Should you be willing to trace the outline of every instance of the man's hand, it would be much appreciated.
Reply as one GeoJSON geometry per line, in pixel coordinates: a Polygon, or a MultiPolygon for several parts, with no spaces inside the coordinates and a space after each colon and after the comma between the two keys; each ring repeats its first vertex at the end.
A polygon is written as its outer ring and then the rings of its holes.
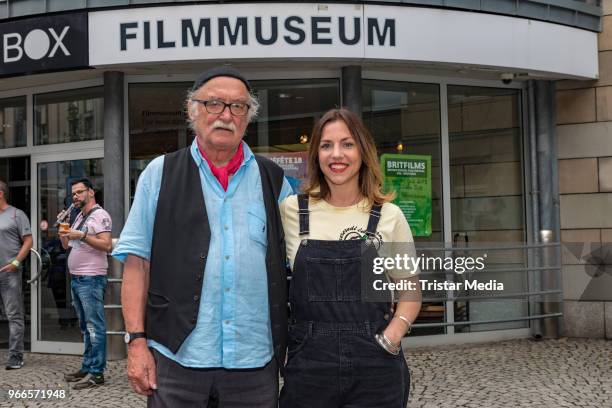
{"type": "Polygon", "coordinates": [[[11,263],[9,263],[0,269],[0,272],[14,272],[18,269],[11,263]]]}
{"type": "Polygon", "coordinates": [[[71,228],[67,231],[60,231],[59,234],[61,238],[66,238],[69,240],[77,240],[82,238],[86,235],[83,231],[77,230],[71,228]]]}
{"type": "Polygon", "coordinates": [[[128,347],[128,352],[127,371],[129,382],[136,393],[143,395],[149,396],[157,389],[156,378],[156,370],[155,361],[151,352],[147,346],[146,339],[135,339],[128,347]]]}

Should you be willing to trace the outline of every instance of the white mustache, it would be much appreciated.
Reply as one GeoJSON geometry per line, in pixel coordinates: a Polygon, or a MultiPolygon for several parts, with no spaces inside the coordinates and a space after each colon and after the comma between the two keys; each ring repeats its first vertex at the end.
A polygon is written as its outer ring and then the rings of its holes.
{"type": "Polygon", "coordinates": [[[225,129],[234,132],[236,131],[236,127],[234,123],[230,122],[231,123],[225,123],[222,121],[218,119],[212,124],[213,129],[225,129]]]}

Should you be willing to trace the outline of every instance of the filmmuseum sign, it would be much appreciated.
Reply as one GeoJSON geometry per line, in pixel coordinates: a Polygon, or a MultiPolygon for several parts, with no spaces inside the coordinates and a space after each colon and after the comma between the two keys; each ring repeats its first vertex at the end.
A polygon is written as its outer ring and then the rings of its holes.
{"type": "Polygon", "coordinates": [[[214,60],[338,60],[361,61],[366,66],[368,61],[423,62],[434,64],[449,64],[453,67],[483,67],[500,71],[549,78],[596,78],[598,74],[597,49],[597,34],[586,30],[523,18],[436,8],[370,4],[261,3],[209,4],[194,5],[145,7],[89,12],[89,62],[93,67],[137,63],[214,60]]]}
{"type": "Polygon", "coordinates": [[[179,60],[254,58],[364,58],[366,47],[394,49],[398,43],[396,19],[391,16],[368,16],[362,5],[331,4],[327,5],[307,4],[219,4],[186,6],[143,8],[115,11],[90,12],[90,56],[92,65],[179,60]]]}

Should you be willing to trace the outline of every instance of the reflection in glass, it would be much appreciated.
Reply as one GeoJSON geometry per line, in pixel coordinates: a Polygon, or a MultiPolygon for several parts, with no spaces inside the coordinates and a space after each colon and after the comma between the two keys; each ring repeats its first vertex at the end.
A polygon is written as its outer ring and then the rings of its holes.
{"type": "MultiPolygon", "coordinates": [[[[520,90],[507,89],[448,86],[449,120],[449,147],[451,172],[451,202],[453,245],[469,248],[480,243],[525,243],[525,215],[522,170],[522,144],[520,90]]],[[[455,303],[455,321],[477,321],[519,317],[528,315],[527,301],[513,299],[499,300],[488,299],[479,301],[459,301],[455,303]]],[[[478,277],[479,281],[497,280],[504,283],[506,293],[527,291],[527,275],[525,271],[507,272],[494,272],[495,269],[518,267],[524,267],[524,257],[520,252],[509,258],[507,251],[488,254],[485,271],[478,277]]],[[[526,321],[483,325],[459,326],[455,330],[462,332],[526,327],[526,321]]],[[[487,293],[471,290],[455,294],[458,296],[488,295],[487,293]]]]}
{"type": "Polygon", "coordinates": [[[37,145],[95,140],[103,139],[104,108],[103,103],[103,87],[81,89],[36,95],[34,110],[34,143],[37,145]]]}
{"type": "Polygon", "coordinates": [[[26,146],[27,142],[26,131],[26,97],[14,97],[0,100],[0,149],[4,148],[8,148],[26,146]]]}
{"type": "Polygon", "coordinates": [[[308,140],[315,122],[328,110],[338,106],[340,98],[339,91],[339,82],[335,79],[311,79],[307,80],[291,80],[253,81],[252,85],[260,103],[260,112],[258,118],[249,125],[245,139],[254,152],[269,157],[285,170],[286,175],[295,192],[299,192],[301,186],[307,175],[307,160],[308,140]]]}
{"type": "MultiPolygon", "coordinates": [[[[39,211],[37,223],[39,230],[39,239],[38,246],[41,250],[44,265],[43,276],[39,285],[40,290],[39,313],[39,340],[46,341],[58,341],[81,342],[81,335],[75,313],[71,304],[70,285],[70,279],[67,267],[67,252],[62,248],[59,238],[57,228],[54,224],[58,213],[71,204],[71,181],[85,177],[89,178],[96,187],[96,201],[103,206],[103,159],[86,159],[69,161],[42,163],[38,164],[39,196],[39,211]],[[48,227],[43,230],[39,227],[44,219],[48,227]]],[[[75,210],[71,218],[71,223],[79,212],[75,210]]]]}
{"type": "Polygon", "coordinates": [[[187,117],[184,109],[187,92],[193,84],[185,82],[181,83],[157,83],[129,84],[129,124],[130,162],[129,166],[130,202],[133,198],[138,178],[148,163],[157,156],[172,152],[190,145],[193,140],[193,135],[187,124],[187,117]]]}
{"type": "MultiPolygon", "coordinates": [[[[431,156],[432,170],[432,232],[430,236],[414,237],[416,243],[438,243],[443,241],[442,228],[442,189],[440,173],[441,159],[441,146],[439,85],[431,84],[370,80],[364,80],[362,93],[363,103],[363,117],[366,125],[372,133],[376,141],[379,154],[389,153],[398,154],[426,155],[431,156]]],[[[442,294],[432,291],[424,291],[422,296],[433,300],[423,302],[422,309],[415,323],[443,323],[445,319],[445,306],[443,301],[436,301],[442,294]]],[[[445,327],[414,328],[413,335],[424,335],[445,333],[445,327]]],[[[421,279],[444,279],[444,272],[433,271],[422,271],[421,279]]]]}

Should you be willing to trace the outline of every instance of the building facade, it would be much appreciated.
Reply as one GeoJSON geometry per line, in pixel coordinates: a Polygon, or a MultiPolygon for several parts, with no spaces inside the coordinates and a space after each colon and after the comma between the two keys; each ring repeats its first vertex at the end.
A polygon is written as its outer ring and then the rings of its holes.
{"type": "Polygon", "coordinates": [[[612,338],[612,275],[611,260],[612,227],[610,220],[612,209],[612,130],[609,125],[612,118],[612,106],[609,102],[612,89],[612,1],[604,0],[602,4],[602,30],[598,36],[599,79],[590,81],[561,81],[557,83],[556,100],[557,108],[556,112],[561,224],[561,240],[566,247],[573,246],[569,243],[590,243],[580,250],[578,245],[574,251],[566,251],[563,258],[564,314],[566,336],[612,338]],[[585,268],[584,260],[590,258],[598,267],[585,268]]]}
{"type": "MultiPolygon", "coordinates": [[[[260,117],[249,126],[245,139],[256,152],[269,156],[286,169],[296,190],[305,176],[305,153],[313,123],[328,109],[344,105],[360,113],[371,130],[384,160],[425,160],[428,166],[424,225],[412,223],[416,242],[423,247],[434,246],[454,259],[473,250],[502,246],[481,276],[505,283],[505,291],[426,291],[424,306],[409,343],[426,344],[490,340],[573,332],[585,315],[601,316],[601,331],[609,299],[586,300],[571,280],[582,274],[579,259],[562,258],[558,242],[606,241],[610,226],[604,212],[609,209],[608,150],[605,50],[607,19],[597,1],[357,1],[349,3],[199,2],[79,1],[7,1],[0,4],[2,55],[0,87],[0,179],[8,179],[13,204],[29,212],[34,228],[35,247],[43,254],[43,272],[29,287],[32,351],[79,352],[80,340],[71,311],[65,262],[53,224],[57,213],[65,207],[71,179],[87,176],[98,185],[104,205],[113,216],[114,238],[118,236],[132,200],[139,174],[153,157],[190,145],[193,136],[185,122],[185,94],[198,73],[217,64],[230,64],[246,73],[261,103],[260,117]],[[603,212],[580,216],[585,198],[603,212]],[[585,147],[575,134],[592,135],[594,145],[585,147]]],[[[448,272],[431,270],[431,279],[448,279],[448,272]]],[[[117,300],[109,300],[108,314],[117,313],[117,300]]],[[[405,192],[405,203],[412,202],[411,191],[405,192]]],[[[600,279],[587,273],[581,281],[600,279]]],[[[112,281],[111,294],[121,281],[112,281]]],[[[601,333],[587,328],[585,335],[601,333]]]]}

